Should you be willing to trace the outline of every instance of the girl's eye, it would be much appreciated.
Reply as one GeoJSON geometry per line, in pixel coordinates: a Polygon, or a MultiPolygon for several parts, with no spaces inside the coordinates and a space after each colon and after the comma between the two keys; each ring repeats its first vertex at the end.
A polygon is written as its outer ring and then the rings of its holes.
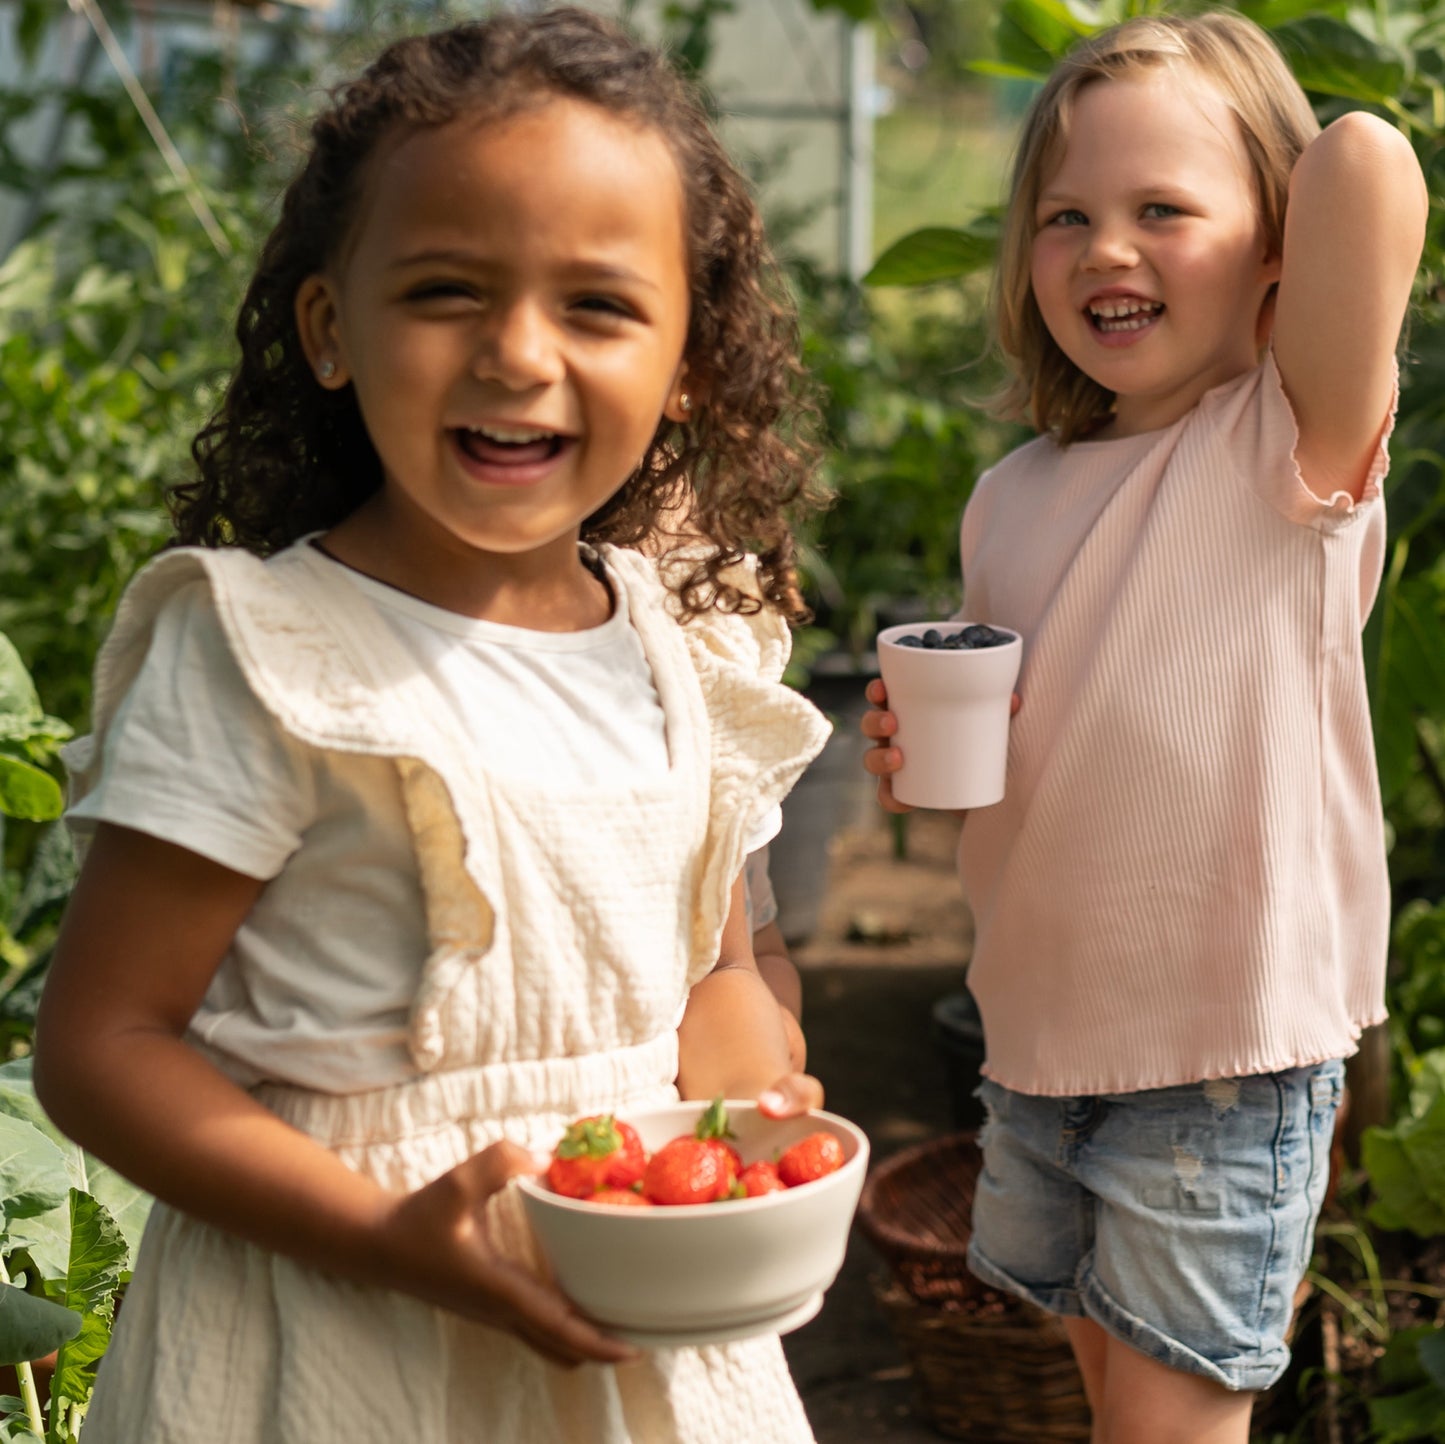
{"type": "Polygon", "coordinates": [[[601,316],[624,318],[631,318],[634,314],[632,308],[618,298],[601,295],[579,297],[573,304],[575,309],[601,316]]]}
{"type": "Polygon", "coordinates": [[[472,293],[469,287],[460,282],[438,280],[419,284],[413,287],[406,295],[409,300],[421,302],[462,298],[470,298],[472,293]]]}
{"type": "Polygon", "coordinates": [[[1087,216],[1081,211],[1077,209],[1066,209],[1053,214],[1046,223],[1051,226],[1070,227],[1074,226],[1087,225],[1087,216]]]}
{"type": "Polygon", "coordinates": [[[1146,219],[1168,219],[1184,214],[1180,208],[1166,203],[1150,203],[1144,207],[1143,214],[1146,219]]]}

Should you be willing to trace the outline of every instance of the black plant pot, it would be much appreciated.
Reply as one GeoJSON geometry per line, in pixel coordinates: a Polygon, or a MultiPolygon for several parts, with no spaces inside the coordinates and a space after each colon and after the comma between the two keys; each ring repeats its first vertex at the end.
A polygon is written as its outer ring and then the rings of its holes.
{"type": "Polygon", "coordinates": [[[941,998],[932,1009],[932,1029],[934,1045],[944,1059],[949,1092],[952,1126],[958,1130],[977,1130],[985,1120],[981,1102],[974,1096],[980,1082],[985,1052],[982,1021],[971,993],[965,989],[941,998]]]}
{"type": "Polygon", "coordinates": [[[829,717],[835,730],[821,753],[807,769],[783,804],[783,829],[770,848],[770,875],[779,907],[778,924],[788,944],[802,944],[815,932],[828,883],[831,839],[842,830],[853,825],[873,810],[876,785],[864,770],[861,758],[868,745],[858,727],[868,704],[863,692],[873,670],[842,654],[821,659],[804,694],[829,717]]]}

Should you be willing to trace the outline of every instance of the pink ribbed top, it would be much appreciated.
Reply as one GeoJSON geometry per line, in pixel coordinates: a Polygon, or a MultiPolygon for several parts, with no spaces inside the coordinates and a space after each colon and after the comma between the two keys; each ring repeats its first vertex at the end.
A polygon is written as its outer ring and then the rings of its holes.
{"type": "Polygon", "coordinates": [[[1301,1065],[1353,1053],[1361,1028],[1382,1018],[1389,907],[1383,824],[1359,636],[1382,573],[1385,523],[1380,484],[1388,462],[1383,438],[1360,501],[1311,493],[1292,459],[1298,432],[1272,358],[1257,369],[1208,393],[1191,413],[1164,431],[1061,448],[1044,436],[1020,448],[980,479],[963,518],[964,617],[1013,627],[1023,634],[1022,708],[1012,723],[1006,800],[967,816],[959,846],[960,871],[977,927],[969,980],[985,1022],[988,1077],[1017,1090],[1049,1096],[1124,1092],[1301,1065]]]}

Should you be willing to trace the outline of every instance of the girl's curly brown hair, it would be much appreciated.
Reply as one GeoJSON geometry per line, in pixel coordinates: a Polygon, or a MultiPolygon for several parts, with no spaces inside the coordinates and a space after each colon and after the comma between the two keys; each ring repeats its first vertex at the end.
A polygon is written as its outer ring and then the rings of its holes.
{"type": "Polygon", "coordinates": [[[332,393],[319,386],[303,354],[292,305],[300,284],[343,252],[359,216],[368,160],[395,130],[439,127],[461,117],[501,118],[552,96],[574,97],[656,129],[671,148],[685,192],[691,315],[684,353],[694,406],[684,426],[663,419],[636,474],[582,526],[583,540],[660,549],[678,545],[683,564],[666,569],[684,612],[776,610],[795,620],[806,615],[796,584],[789,513],[812,500],[814,406],[805,394],[796,318],[746,182],[718,141],[698,95],[659,52],[640,46],[615,25],[585,10],[563,8],[529,16],[502,15],[394,43],[358,78],[338,88],[311,127],[312,152],[284,195],[281,218],[266,241],[236,322],[242,357],[217,410],[192,443],[197,476],[170,489],[177,544],[236,545],[263,556],[338,522],[382,486],[382,472],[351,388],[332,393]],[[722,573],[751,553],[757,556],[756,595],[722,579],[722,573]]]}

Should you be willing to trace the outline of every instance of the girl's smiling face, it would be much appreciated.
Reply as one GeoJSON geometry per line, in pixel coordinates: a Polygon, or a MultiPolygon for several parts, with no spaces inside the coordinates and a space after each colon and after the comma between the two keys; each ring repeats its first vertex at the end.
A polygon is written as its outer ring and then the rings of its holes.
{"type": "Polygon", "coordinates": [[[1161,69],[1143,75],[1089,83],[1076,95],[1063,154],[1040,188],[1031,258],[1031,284],[1043,321],[1057,345],[1083,373],[1117,395],[1117,409],[1103,436],[1123,436],[1167,426],[1190,410],[1205,392],[1257,364],[1262,308],[1280,267],[1266,246],[1247,152],[1233,115],[1214,89],[1176,69],[1161,69]]]}
{"type": "MultiPolygon", "coordinates": [[[[381,147],[371,164],[354,231],[334,265],[303,284],[295,306],[304,346],[324,386],[352,385],[384,475],[384,491],[362,510],[383,523],[394,571],[408,555],[456,558],[464,567],[482,552],[503,568],[572,556],[581,523],[620,488],[640,463],[664,414],[681,421],[683,353],[690,315],[683,186],[667,142],[656,132],[576,99],[552,97],[499,119],[466,120],[406,133],[381,147]]],[[[412,574],[383,578],[418,589],[412,574]]]]}

